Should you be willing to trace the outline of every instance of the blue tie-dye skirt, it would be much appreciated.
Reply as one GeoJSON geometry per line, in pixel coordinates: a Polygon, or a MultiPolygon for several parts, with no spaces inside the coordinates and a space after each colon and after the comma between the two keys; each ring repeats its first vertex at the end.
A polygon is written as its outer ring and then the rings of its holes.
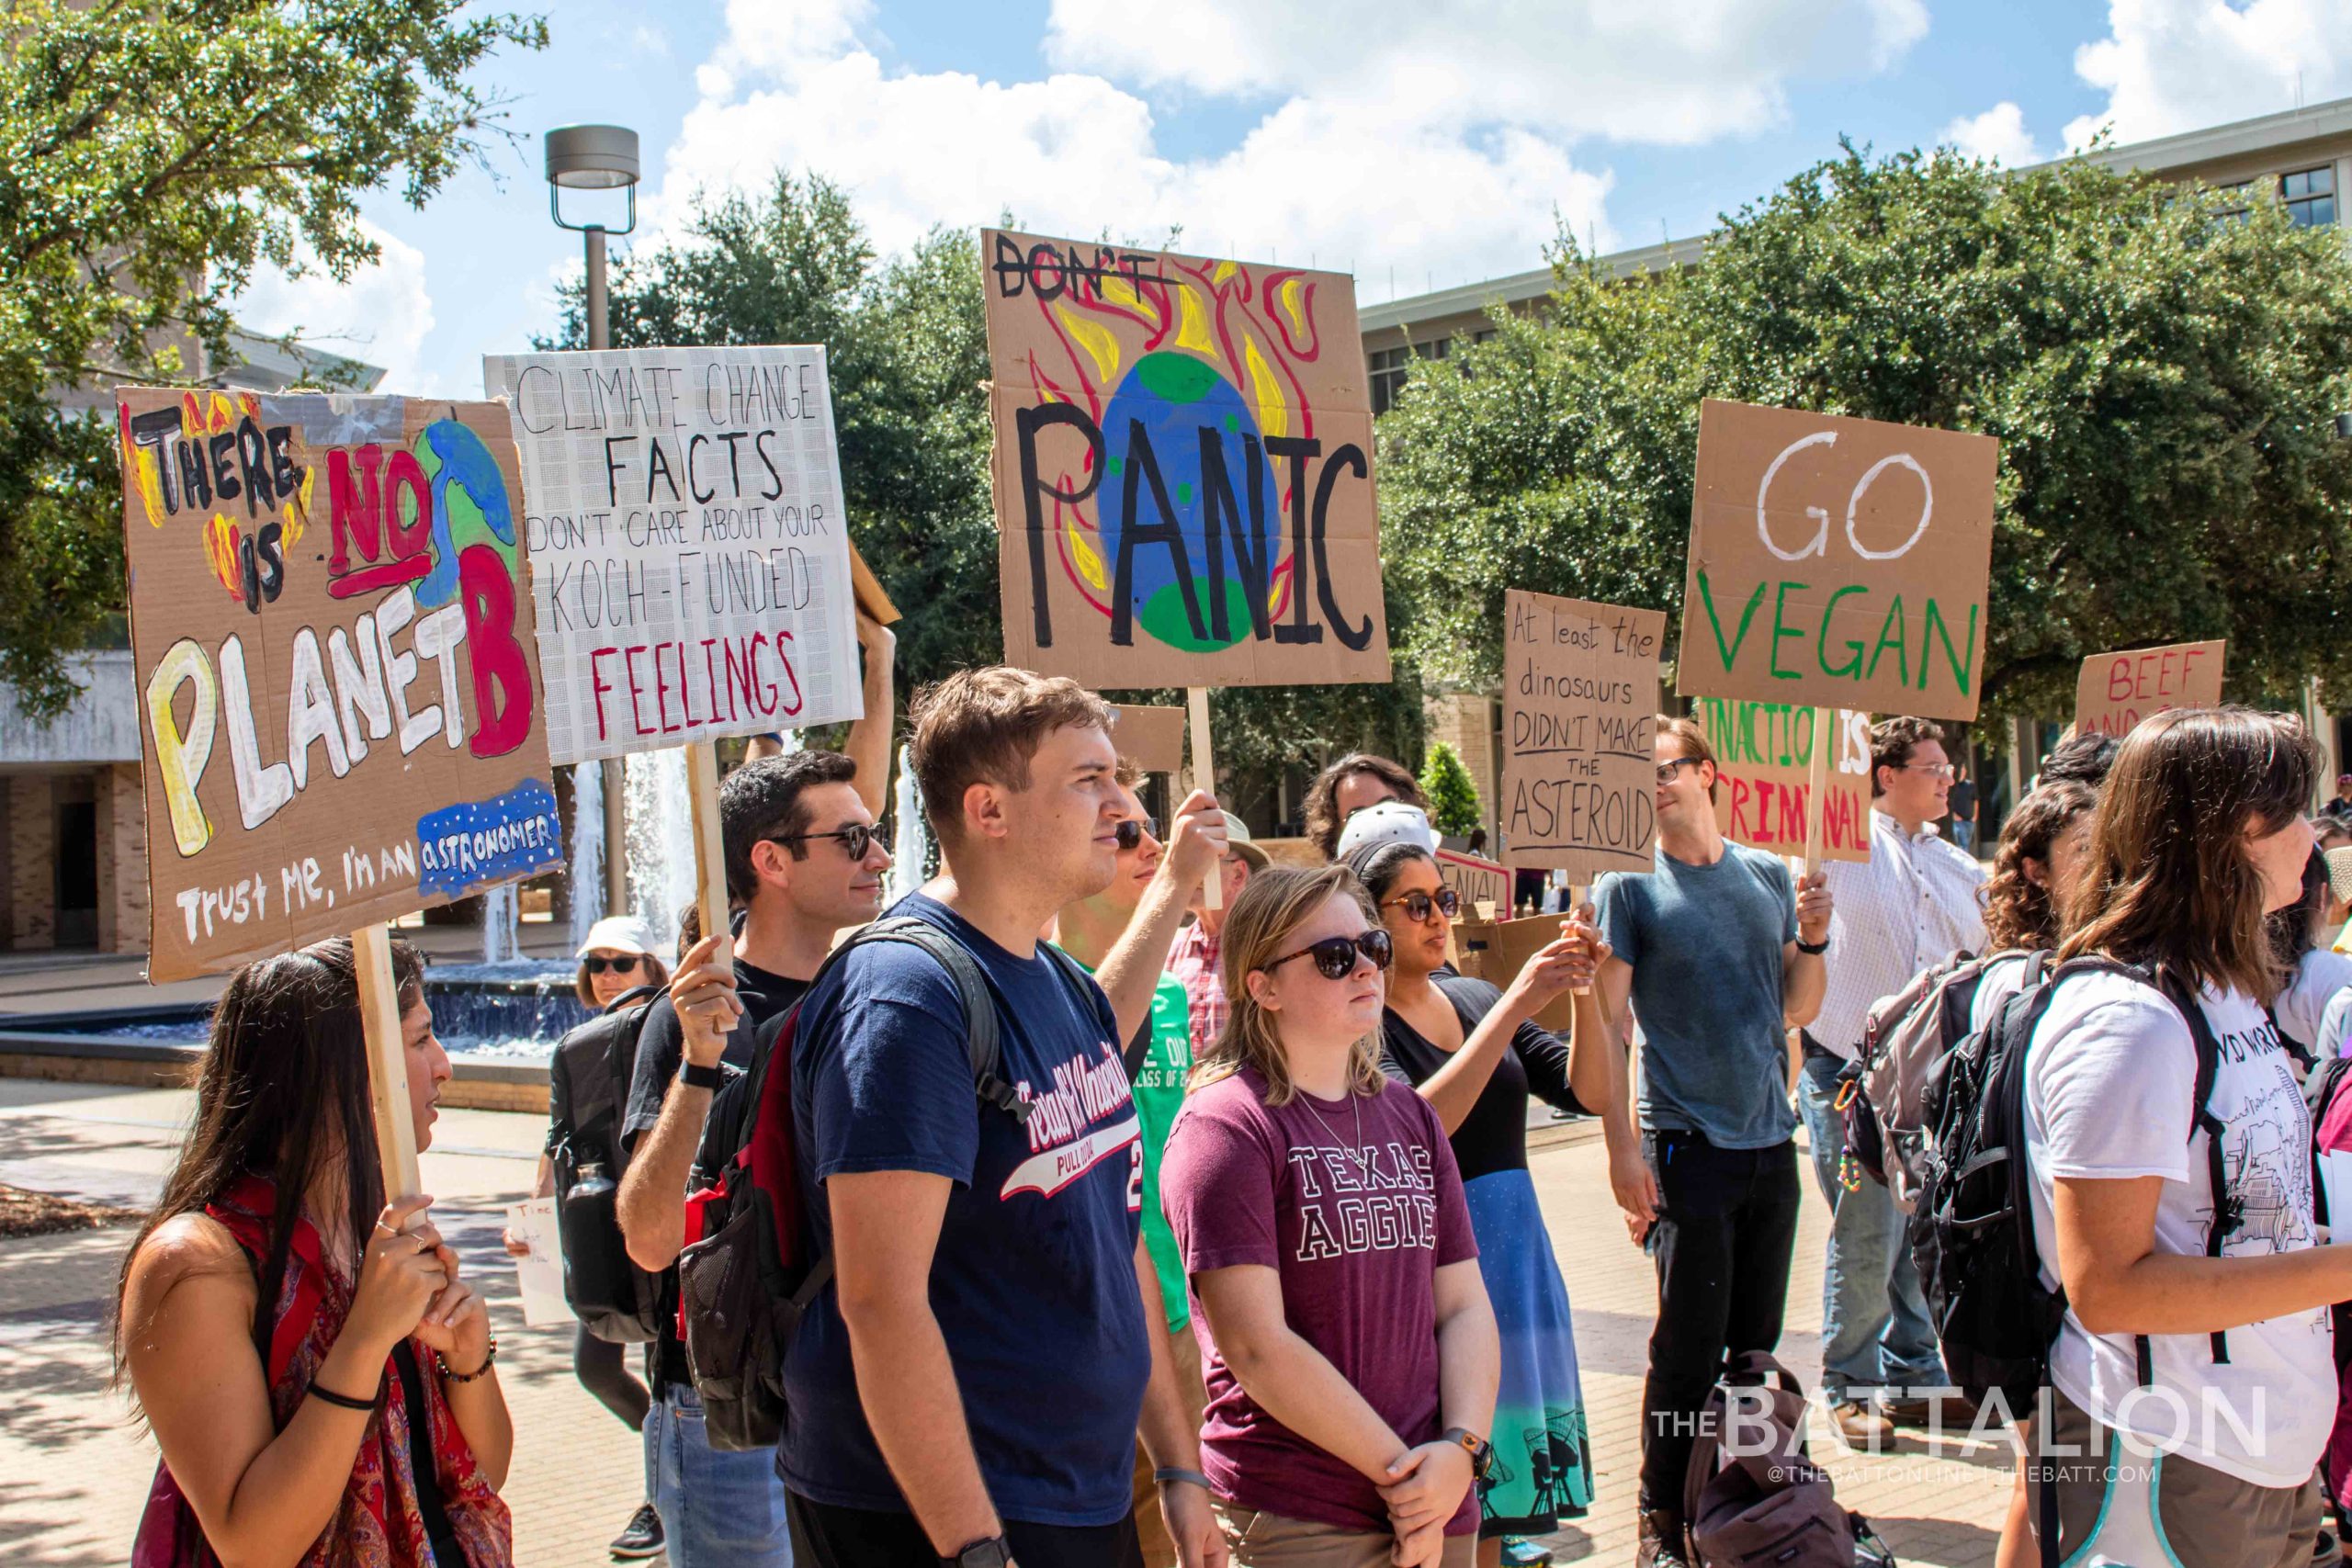
{"type": "Polygon", "coordinates": [[[1569,1297],[1542,1217],[1530,1171],[1521,1168],[1482,1175],[1465,1184],[1465,1198],[1478,1247],[1482,1276],[1498,1325],[1501,1351],[1500,1384],[1491,1439],[1496,1460],[1481,1486],[1482,1536],[1544,1534],[1587,1511],[1594,1495],[1593,1467],[1578,1374],[1569,1297]]]}

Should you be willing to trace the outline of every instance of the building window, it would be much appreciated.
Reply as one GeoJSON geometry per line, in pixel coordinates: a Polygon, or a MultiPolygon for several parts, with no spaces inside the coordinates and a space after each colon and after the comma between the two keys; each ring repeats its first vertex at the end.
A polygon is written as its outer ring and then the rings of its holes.
{"type": "Polygon", "coordinates": [[[2225,207],[2216,213],[2216,221],[2224,224],[2243,223],[2250,215],[2254,194],[2254,181],[2246,180],[2216,187],[2216,194],[2225,201],[2225,207]]]}
{"type": "Polygon", "coordinates": [[[2310,227],[2332,224],[2336,221],[2335,171],[2331,164],[2283,175],[2279,181],[2279,194],[2291,221],[2300,226],[2310,227]]]}
{"type": "Polygon", "coordinates": [[[1389,412],[1401,393],[1412,357],[1429,360],[1447,358],[1450,350],[1451,338],[1447,337],[1403,347],[1374,351],[1368,357],[1372,407],[1375,415],[1389,412]]]}

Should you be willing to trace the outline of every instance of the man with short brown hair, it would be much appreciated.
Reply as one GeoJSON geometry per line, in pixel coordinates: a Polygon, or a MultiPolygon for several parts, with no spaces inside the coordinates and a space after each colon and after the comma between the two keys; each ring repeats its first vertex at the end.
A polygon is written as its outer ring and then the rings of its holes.
{"type": "MultiPolygon", "coordinates": [[[[808,996],[796,1033],[791,1074],[797,1160],[811,1222],[837,1272],[802,1320],[784,1369],[790,1418],[777,1458],[806,1568],[878,1568],[944,1560],[973,1568],[1091,1568],[1140,1562],[1129,1484],[1138,1427],[1159,1471],[1161,1512],[1186,1568],[1223,1563],[1226,1553],[1198,1469],[1198,1444],[1166,1349],[1159,1281],[1137,1231],[1138,1124],[1120,1046],[1141,1015],[1122,1021],[1095,981],[1036,935],[1057,911],[1108,886],[1129,798],[1117,782],[1108,708],[1074,682],[1001,667],[963,671],[916,696],[911,758],[943,859],[943,874],[891,909],[942,930],[982,972],[1001,1032],[998,1077],[1020,1097],[1022,1115],[976,1095],[958,983],[938,958],[909,943],[867,943],[841,955],[808,996]]],[[[1198,876],[1221,846],[1197,834],[1198,876]]]]}

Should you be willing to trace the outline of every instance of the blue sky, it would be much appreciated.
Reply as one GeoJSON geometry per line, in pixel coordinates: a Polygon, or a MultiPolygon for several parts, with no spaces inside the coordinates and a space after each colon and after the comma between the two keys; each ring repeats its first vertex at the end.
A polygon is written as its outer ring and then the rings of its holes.
{"type": "Polygon", "coordinates": [[[825,173],[849,186],[879,245],[896,250],[933,224],[977,226],[1009,209],[1038,231],[1153,240],[1181,223],[1185,248],[1354,270],[1364,304],[1537,266],[1557,214],[1607,250],[1692,234],[1835,150],[1840,133],[1884,150],[1951,140],[2013,164],[2057,154],[2108,122],[2128,141],[2352,94],[2352,0],[1189,0],[1159,11],[1095,0],[684,0],[666,7],[555,0],[547,51],[498,57],[480,79],[506,98],[516,145],[492,145],[490,171],[468,170],[419,212],[387,192],[365,204],[385,259],[345,286],[319,276],[261,279],[240,306],[247,322],[389,367],[388,390],[477,394],[481,354],[518,349],[553,322],[555,280],[578,266],[579,241],[548,221],[537,133],[569,122],[612,119],[641,132],[646,164],[638,243],[674,231],[696,191],[760,186],[780,168],[825,173]]]}

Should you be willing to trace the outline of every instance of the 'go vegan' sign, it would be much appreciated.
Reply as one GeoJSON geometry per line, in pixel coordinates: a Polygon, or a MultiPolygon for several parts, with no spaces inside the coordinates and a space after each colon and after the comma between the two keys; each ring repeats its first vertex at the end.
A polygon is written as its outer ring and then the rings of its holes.
{"type": "Polygon", "coordinates": [[[1709,400],[1702,408],[1679,667],[1680,694],[1964,720],[1978,714],[1998,443],[1985,436],[1709,400]]]}

